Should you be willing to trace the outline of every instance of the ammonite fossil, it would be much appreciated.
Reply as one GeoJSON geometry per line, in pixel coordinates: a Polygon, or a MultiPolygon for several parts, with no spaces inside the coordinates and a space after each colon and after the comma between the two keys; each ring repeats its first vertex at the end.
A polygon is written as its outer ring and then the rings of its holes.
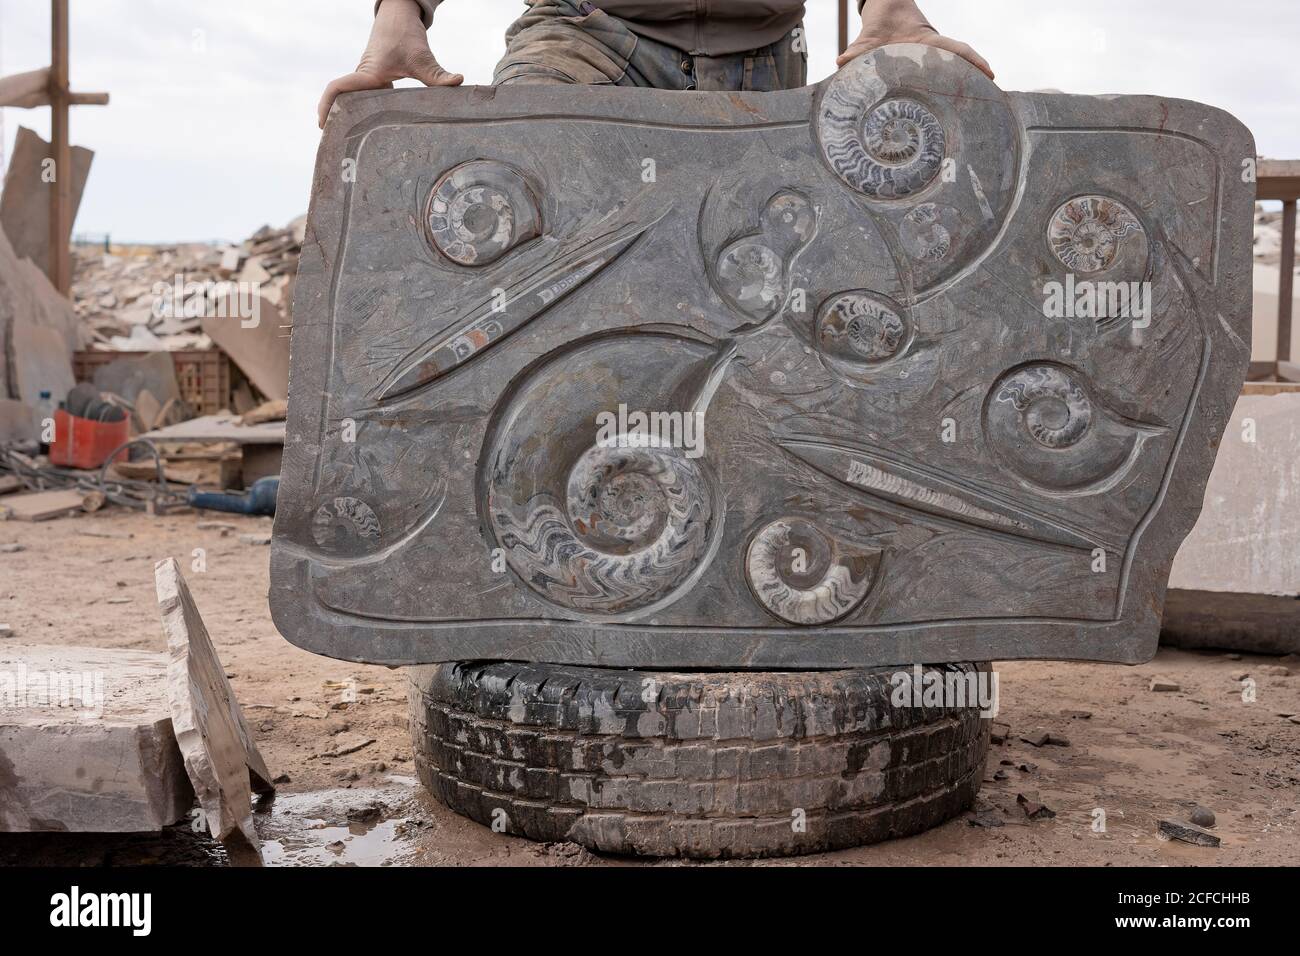
{"type": "Polygon", "coordinates": [[[1087,275],[1109,270],[1126,257],[1138,263],[1138,272],[1144,271],[1148,252],[1148,238],[1140,221],[1123,203],[1105,196],[1083,195],[1069,200],[1060,205],[1051,217],[1048,228],[1048,242],[1057,259],[1071,272],[1087,275]]]}
{"type": "Polygon", "coordinates": [[[940,262],[947,258],[954,245],[954,234],[956,230],[957,214],[952,208],[931,203],[922,203],[907,213],[899,227],[900,240],[908,253],[917,261],[940,262]]]}
{"type": "Polygon", "coordinates": [[[565,611],[611,617],[652,609],[678,597],[707,565],[717,546],[726,509],[717,483],[704,457],[703,426],[706,401],[697,393],[717,382],[709,373],[720,354],[717,347],[671,335],[627,332],[565,346],[549,361],[537,367],[500,410],[482,460],[480,507],[508,567],[536,596],[565,611]]]}
{"type": "Polygon", "coordinates": [[[991,390],[985,406],[985,431],[993,449],[1003,461],[1031,483],[1054,489],[1083,489],[1116,477],[1131,460],[1142,442],[1159,428],[1127,419],[1101,406],[1076,370],[1052,363],[1036,363],[1020,367],[1002,376],[991,390]]]}
{"type": "Polygon", "coordinates": [[[821,148],[830,166],[848,185],[874,199],[898,199],[912,195],[929,185],[940,172],[947,150],[946,134],[941,123],[929,108],[914,98],[898,95],[872,104],[854,82],[831,84],[822,105],[819,123],[821,148]]]}
{"type": "Polygon", "coordinates": [[[651,447],[593,447],[577,461],[569,475],[567,493],[563,502],[540,494],[523,515],[494,504],[490,516],[507,561],[520,577],[550,601],[572,609],[609,615],[641,608],[667,597],[694,572],[707,549],[715,497],[698,463],[670,448],[651,447]]]}
{"type": "Polygon", "coordinates": [[[377,539],[381,532],[379,519],[370,505],[356,497],[338,496],[322,504],[314,514],[312,524],[312,535],[318,546],[326,550],[346,550],[350,544],[356,544],[362,539],[377,539]]]}
{"type": "Polygon", "coordinates": [[[872,365],[885,362],[899,355],[904,349],[910,337],[910,327],[903,307],[884,296],[866,291],[850,291],[830,298],[821,308],[816,329],[818,345],[825,356],[845,362],[872,365]]]}
{"type": "Polygon", "coordinates": [[[833,538],[810,521],[797,517],[785,517],[767,524],[756,533],[747,550],[745,568],[747,581],[756,598],[765,609],[782,620],[795,625],[818,625],[830,623],[844,617],[860,604],[872,586],[879,557],[879,551],[846,554],[833,538]]]}
{"type": "Polygon", "coordinates": [[[785,293],[784,264],[777,253],[756,238],[746,238],[738,241],[729,246],[718,259],[717,272],[719,284],[740,310],[754,316],[762,317],[774,310],[785,293]]]}
{"type": "Polygon", "coordinates": [[[770,198],[762,212],[759,232],[736,239],[724,247],[718,255],[714,272],[717,284],[724,297],[743,313],[760,320],[771,317],[781,308],[788,293],[789,273],[794,260],[813,238],[817,224],[817,214],[811,202],[803,194],[783,189],[770,198]]]}
{"type": "Polygon", "coordinates": [[[507,164],[477,159],[458,166],[443,175],[433,188],[427,205],[426,222],[430,239],[435,248],[450,261],[464,266],[481,266],[490,264],[521,243],[540,234],[541,222],[536,197],[520,173],[507,164]]]}

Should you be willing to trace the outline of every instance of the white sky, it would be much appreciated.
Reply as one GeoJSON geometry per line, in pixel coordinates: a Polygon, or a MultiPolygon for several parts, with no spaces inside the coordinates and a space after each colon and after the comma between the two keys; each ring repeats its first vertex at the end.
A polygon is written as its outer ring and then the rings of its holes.
{"type": "MultiPolygon", "coordinates": [[[[112,106],[74,109],[73,141],[97,152],[76,232],[109,233],[118,241],[241,240],[265,222],[280,226],[306,209],[316,143],[315,105],[327,80],[354,67],[368,34],[373,0],[72,0],[72,79],[75,90],[111,92],[112,106]]],[[[1253,129],[1261,155],[1300,159],[1300,0],[921,0],[920,5],[939,30],[970,43],[992,63],[1004,90],[1051,88],[1080,93],[1151,93],[1197,100],[1228,109],[1253,129]]],[[[467,83],[489,83],[507,25],[523,7],[520,0],[445,0],[432,30],[433,50],[447,69],[465,74],[467,83]]],[[[0,74],[44,67],[49,59],[49,5],[43,0],[0,0],[0,74]]],[[[810,82],[832,72],[836,41],[835,0],[809,0],[810,82]]],[[[6,156],[20,123],[49,136],[48,110],[5,110],[3,114],[6,156]]]]}

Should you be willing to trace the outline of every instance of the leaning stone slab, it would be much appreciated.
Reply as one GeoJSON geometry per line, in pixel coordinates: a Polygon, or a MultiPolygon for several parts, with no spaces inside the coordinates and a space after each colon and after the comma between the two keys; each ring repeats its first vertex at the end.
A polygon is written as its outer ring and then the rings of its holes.
{"type": "Polygon", "coordinates": [[[1300,389],[1284,385],[1248,385],[1236,404],[1211,474],[1200,519],[1182,546],[1173,565],[1162,633],[1163,643],[1186,647],[1211,647],[1270,654],[1300,653],[1300,512],[1295,499],[1300,486],[1300,389]]]}
{"type": "Polygon", "coordinates": [[[386,91],[343,96],[322,140],[294,306],[288,427],[272,558],[271,605],[278,628],[297,645],[339,658],[395,664],[481,658],[650,667],[782,668],[1024,658],[1142,661],[1154,654],[1170,563],[1198,514],[1206,481],[1249,361],[1254,142],[1245,127],[1220,110],[1170,98],[1005,93],[963,60],[929,47],[896,45],[865,55],[817,86],[773,94],[690,94],[616,89],[521,87],[386,91]]]}
{"type": "Polygon", "coordinates": [[[157,830],[184,819],[193,803],[193,793],[175,738],[166,694],[167,656],[130,650],[34,645],[18,646],[0,645],[0,831],[136,832],[157,830]]]}
{"type": "Polygon", "coordinates": [[[235,865],[260,865],[259,842],[252,820],[252,793],[272,793],[271,774],[256,747],[212,642],[175,559],[170,558],[156,564],[156,588],[169,650],[168,686],[173,724],[186,768],[192,780],[210,832],[225,844],[235,865]]]}

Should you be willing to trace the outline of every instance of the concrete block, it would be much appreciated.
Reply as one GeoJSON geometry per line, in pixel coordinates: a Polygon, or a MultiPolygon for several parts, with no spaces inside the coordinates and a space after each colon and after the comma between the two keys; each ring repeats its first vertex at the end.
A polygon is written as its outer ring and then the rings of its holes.
{"type": "Polygon", "coordinates": [[[1172,568],[1162,641],[1178,646],[1211,647],[1280,654],[1300,652],[1300,506],[1300,387],[1249,385],[1236,404],[1217,455],[1198,522],[1181,547],[1172,568]]]}
{"type": "Polygon", "coordinates": [[[167,656],[131,650],[0,644],[0,831],[151,832],[184,819],[195,798],[173,733],[166,686],[167,656]]]}

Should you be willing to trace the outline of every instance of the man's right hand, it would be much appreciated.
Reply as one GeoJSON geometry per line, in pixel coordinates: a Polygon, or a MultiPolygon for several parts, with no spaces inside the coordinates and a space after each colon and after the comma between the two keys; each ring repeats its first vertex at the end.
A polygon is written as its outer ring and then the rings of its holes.
{"type": "Polygon", "coordinates": [[[449,73],[440,66],[431,52],[419,5],[413,0],[382,0],[377,12],[368,43],[356,71],[330,81],[318,105],[319,127],[324,128],[329,111],[338,95],[347,92],[390,88],[395,80],[413,77],[428,86],[456,86],[463,83],[463,75],[449,73]]]}

